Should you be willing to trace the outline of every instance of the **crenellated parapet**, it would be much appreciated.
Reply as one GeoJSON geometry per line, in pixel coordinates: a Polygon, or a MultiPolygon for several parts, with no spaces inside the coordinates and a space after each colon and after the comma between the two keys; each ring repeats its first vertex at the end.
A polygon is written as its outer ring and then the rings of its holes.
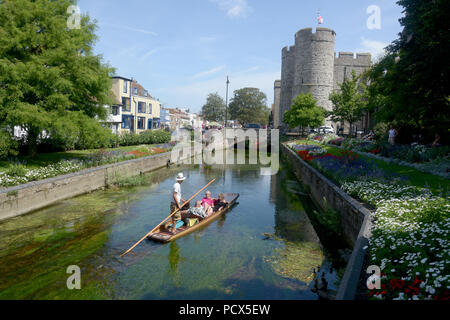
{"type": "Polygon", "coordinates": [[[364,67],[370,66],[371,62],[371,54],[369,53],[356,53],[356,55],[352,52],[339,52],[337,57],[335,53],[335,65],[362,66],[366,66],[364,67]]]}
{"type": "Polygon", "coordinates": [[[334,90],[338,90],[341,83],[347,78],[351,77],[352,72],[355,72],[356,75],[359,75],[365,72],[371,65],[371,53],[363,53],[343,52],[339,52],[337,57],[335,53],[334,66],[334,90]]]}

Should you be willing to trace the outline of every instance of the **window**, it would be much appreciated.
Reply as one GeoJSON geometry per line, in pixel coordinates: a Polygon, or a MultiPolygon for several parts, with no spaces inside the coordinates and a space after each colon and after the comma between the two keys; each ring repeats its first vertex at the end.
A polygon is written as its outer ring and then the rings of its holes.
{"type": "Polygon", "coordinates": [[[134,116],[126,115],[122,115],[122,126],[120,126],[124,129],[129,129],[133,130],[134,128],[134,116]]]}
{"type": "Polygon", "coordinates": [[[138,95],[138,88],[136,87],[134,87],[134,95],[138,95]]]}
{"type": "Polygon", "coordinates": [[[126,112],[130,112],[131,110],[131,103],[129,103],[130,101],[128,98],[122,97],[122,104],[124,109],[122,109],[126,112]]]}
{"type": "Polygon", "coordinates": [[[138,102],[138,112],[141,113],[146,113],[146,103],[144,102],[138,102]]]}
{"type": "Polygon", "coordinates": [[[142,130],[145,129],[145,118],[143,117],[138,117],[137,120],[137,128],[142,130]]]}
{"type": "Polygon", "coordinates": [[[112,109],[112,115],[115,116],[120,115],[120,107],[118,106],[113,106],[112,109]]]}
{"type": "Polygon", "coordinates": [[[149,103],[149,114],[152,114],[152,105],[153,104],[149,103]]]}
{"type": "Polygon", "coordinates": [[[128,91],[128,83],[129,82],[125,81],[123,83],[123,93],[125,93],[125,95],[128,91]]]}
{"type": "Polygon", "coordinates": [[[153,129],[159,129],[160,127],[160,119],[156,118],[154,119],[153,120],[153,129]]]}
{"type": "Polygon", "coordinates": [[[148,130],[151,130],[153,126],[153,124],[152,126],[153,120],[152,119],[148,119],[148,130]]]}

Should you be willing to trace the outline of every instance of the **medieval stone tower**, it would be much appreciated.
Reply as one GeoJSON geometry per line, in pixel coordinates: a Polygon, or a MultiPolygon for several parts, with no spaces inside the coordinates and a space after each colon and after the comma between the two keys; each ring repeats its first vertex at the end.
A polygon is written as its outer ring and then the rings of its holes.
{"type": "MultiPolygon", "coordinates": [[[[325,109],[331,111],[332,109],[332,104],[329,97],[333,90],[338,89],[340,84],[354,69],[358,75],[371,66],[371,58],[369,53],[358,54],[355,60],[353,53],[341,53],[336,58],[335,49],[336,34],[332,29],[317,27],[315,32],[310,28],[301,29],[295,35],[295,45],[288,47],[282,48],[282,60],[281,87],[279,101],[279,106],[274,105],[274,113],[278,113],[279,123],[280,126],[285,127],[283,123],[284,112],[290,108],[293,99],[301,93],[311,93],[319,105],[325,109]]],[[[326,124],[331,124],[328,120],[326,124]]]]}

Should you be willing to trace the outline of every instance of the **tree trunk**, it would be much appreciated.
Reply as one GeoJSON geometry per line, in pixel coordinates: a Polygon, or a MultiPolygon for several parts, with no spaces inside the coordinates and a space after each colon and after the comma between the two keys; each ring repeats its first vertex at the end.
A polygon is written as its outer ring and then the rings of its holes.
{"type": "Polygon", "coordinates": [[[40,133],[40,131],[38,128],[31,126],[30,126],[28,130],[27,138],[28,146],[28,154],[31,158],[35,158],[37,154],[37,140],[40,133]]]}

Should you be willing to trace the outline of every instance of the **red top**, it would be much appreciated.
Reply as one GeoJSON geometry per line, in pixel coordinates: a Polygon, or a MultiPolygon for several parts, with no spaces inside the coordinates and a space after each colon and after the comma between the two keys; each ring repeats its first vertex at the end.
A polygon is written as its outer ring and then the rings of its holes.
{"type": "Polygon", "coordinates": [[[209,198],[203,198],[202,201],[202,205],[206,204],[205,203],[209,205],[210,206],[214,206],[215,202],[216,202],[213,198],[207,199],[209,198]]]}

